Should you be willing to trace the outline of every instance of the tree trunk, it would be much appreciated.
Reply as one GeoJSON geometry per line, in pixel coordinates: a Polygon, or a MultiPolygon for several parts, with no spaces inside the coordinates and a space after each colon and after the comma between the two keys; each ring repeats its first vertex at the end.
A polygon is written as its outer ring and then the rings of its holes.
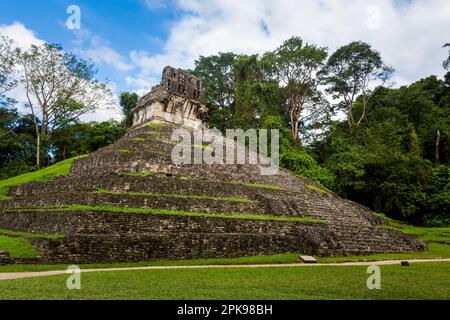
{"type": "Polygon", "coordinates": [[[438,129],[436,133],[435,151],[435,164],[439,164],[440,160],[439,154],[440,144],[440,130],[438,129]]]}
{"type": "Polygon", "coordinates": [[[38,131],[37,133],[37,138],[36,143],[37,141],[36,148],[36,161],[37,169],[39,170],[41,168],[40,149],[40,142],[41,144],[40,135],[38,131]]]}
{"type": "Polygon", "coordinates": [[[299,118],[294,109],[291,112],[291,133],[293,141],[293,145],[297,147],[299,146],[299,139],[298,135],[299,131],[299,118]]]}

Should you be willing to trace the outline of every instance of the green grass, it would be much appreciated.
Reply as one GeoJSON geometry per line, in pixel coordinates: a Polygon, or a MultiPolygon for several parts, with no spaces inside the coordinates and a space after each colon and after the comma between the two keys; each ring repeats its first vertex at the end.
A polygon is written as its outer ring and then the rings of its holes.
{"type": "Polygon", "coordinates": [[[325,194],[330,192],[330,191],[323,188],[318,187],[311,185],[307,185],[306,188],[310,190],[318,191],[320,193],[325,194]]]}
{"type": "Polygon", "coordinates": [[[160,132],[156,131],[148,131],[144,133],[147,135],[160,135],[160,132]]]}
{"type": "Polygon", "coordinates": [[[105,194],[122,195],[133,196],[156,197],[165,197],[185,199],[198,199],[203,200],[224,201],[244,203],[251,203],[256,201],[243,198],[238,198],[220,197],[201,195],[192,195],[170,194],[150,193],[128,192],[118,192],[102,189],[98,189],[95,193],[105,194]]]}
{"type": "Polygon", "coordinates": [[[27,232],[21,231],[15,231],[11,230],[3,229],[0,228],[0,234],[2,235],[11,236],[35,238],[42,238],[57,239],[64,238],[64,235],[58,234],[40,234],[27,232]]]}
{"type": "Polygon", "coordinates": [[[60,162],[54,165],[37,171],[24,174],[15,177],[0,181],[0,200],[6,200],[11,198],[6,195],[10,187],[24,184],[32,182],[43,182],[48,181],[52,178],[59,176],[66,176],[69,172],[74,160],[81,158],[86,156],[80,156],[60,162]]]}
{"type": "Polygon", "coordinates": [[[133,138],[129,139],[130,141],[139,142],[143,141],[147,141],[150,139],[140,138],[133,138]]]}
{"type": "Polygon", "coordinates": [[[377,226],[380,228],[385,228],[397,230],[410,235],[420,240],[427,242],[444,242],[450,244],[450,227],[443,228],[431,227],[427,227],[413,226],[403,222],[392,219],[380,213],[372,213],[386,220],[387,224],[377,226]]]}
{"type": "Polygon", "coordinates": [[[265,184],[250,183],[242,182],[233,182],[233,184],[241,185],[250,187],[254,187],[258,188],[274,190],[282,190],[282,188],[278,186],[265,184]]]}
{"type": "Polygon", "coordinates": [[[81,290],[68,290],[66,286],[68,275],[40,278],[0,281],[0,299],[47,299],[52,300],[75,299],[175,299],[180,300],[203,299],[235,299],[250,300],[283,299],[287,300],[308,299],[382,299],[386,300],[407,299],[450,299],[450,263],[429,263],[425,264],[414,264],[410,267],[392,266],[381,266],[381,290],[369,290],[366,284],[368,276],[366,267],[361,266],[347,267],[320,266],[312,267],[254,268],[229,269],[163,270],[130,271],[81,274],[81,290]]]}
{"type": "Polygon", "coordinates": [[[39,254],[35,248],[25,239],[16,237],[11,237],[0,235],[0,251],[8,253],[11,257],[16,258],[33,258],[38,256],[39,254]]]}
{"type": "Polygon", "coordinates": [[[126,149],[118,149],[120,150],[116,150],[121,153],[128,154],[130,153],[130,150],[126,149]]]}
{"type": "Polygon", "coordinates": [[[316,223],[326,223],[323,221],[311,218],[287,217],[264,215],[225,214],[221,213],[213,214],[209,213],[193,212],[147,208],[139,208],[119,207],[103,205],[96,206],[76,205],[68,205],[70,206],[52,207],[43,207],[20,209],[9,209],[8,212],[39,212],[62,211],[88,211],[109,212],[130,213],[164,215],[172,215],[196,217],[218,218],[223,219],[235,219],[265,221],[286,221],[293,222],[316,223]]]}
{"type": "Polygon", "coordinates": [[[154,175],[159,174],[163,174],[162,172],[152,171],[141,171],[143,172],[133,173],[120,173],[120,175],[135,177],[145,177],[154,175]]]}
{"type": "Polygon", "coordinates": [[[148,127],[155,128],[159,128],[164,127],[164,124],[162,123],[152,123],[145,125],[148,127]]]}

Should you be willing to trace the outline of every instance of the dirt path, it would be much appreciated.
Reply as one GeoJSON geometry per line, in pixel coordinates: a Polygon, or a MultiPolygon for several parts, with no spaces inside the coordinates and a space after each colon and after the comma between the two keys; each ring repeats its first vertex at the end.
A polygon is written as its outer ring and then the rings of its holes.
{"type": "MultiPolygon", "coordinates": [[[[412,259],[410,260],[407,259],[403,260],[392,260],[360,262],[328,263],[305,264],[301,263],[281,264],[263,264],[241,265],[208,265],[186,266],[158,266],[140,267],[118,268],[96,269],[82,269],[80,273],[109,272],[127,271],[150,270],[154,270],[203,269],[230,268],[269,268],[292,267],[306,267],[329,266],[345,267],[346,266],[359,266],[382,265],[399,265],[401,261],[408,261],[412,263],[443,262],[450,262],[450,259],[412,259]]],[[[71,273],[65,270],[60,270],[56,271],[30,272],[4,273],[0,273],[0,280],[7,280],[50,276],[61,275],[71,273]]]]}

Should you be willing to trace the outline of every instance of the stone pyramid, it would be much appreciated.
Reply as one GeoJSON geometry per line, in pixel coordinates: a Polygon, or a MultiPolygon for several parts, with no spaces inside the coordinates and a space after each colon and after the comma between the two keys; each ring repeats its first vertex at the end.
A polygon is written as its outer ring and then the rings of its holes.
{"type": "Polygon", "coordinates": [[[314,182],[283,170],[272,176],[263,176],[256,165],[210,165],[204,164],[174,165],[171,156],[174,145],[171,136],[174,130],[180,127],[196,130],[204,125],[203,117],[207,110],[201,103],[201,81],[183,72],[169,67],[164,70],[162,83],[142,98],[134,113],[134,126],[116,143],[75,161],[68,176],[41,183],[32,183],[11,188],[10,192],[11,200],[0,203],[0,228],[42,234],[58,234],[58,237],[30,237],[29,241],[39,250],[40,257],[32,259],[14,259],[3,254],[0,260],[12,262],[81,263],[231,257],[277,254],[290,252],[323,256],[418,251],[426,250],[425,245],[398,231],[383,227],[385,221],[363,206],[343,199],[314,182]]]}

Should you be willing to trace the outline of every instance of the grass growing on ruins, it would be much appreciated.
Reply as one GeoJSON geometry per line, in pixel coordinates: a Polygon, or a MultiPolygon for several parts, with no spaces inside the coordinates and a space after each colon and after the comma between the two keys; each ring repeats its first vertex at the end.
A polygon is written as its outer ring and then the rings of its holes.
{"type": "Polygon", "coordinates": [[[449,263],[425,263],[402,267],[398,265],[381,266],[381,290],[369,290],[366,284],[368,275],[366,266],[338,267],[330,266],[264,268],[230,268],[186,270],[149,270],[81,274],[81,290],[68,290],[66,286],[67,275],[39,278],[0,281],[0,299],[48,299],[52,300],[75,299],[174,299],[182,300],[199,299],[242,299],[246,300],[285,299],[383,299],[391,300],[400,299],[450,299],[450,282],[449,263]]]}
{"type": "Polygon", "coordinates": [[[18,237],[12,237],[0,235],[0,251],[8,253],[11,257],[16,258],[33,258],[38,256],[39,254],[37,251],[26,239],[18,237]]]}
{"type": "Polygon", "coordinates": [[[58,176],[66,176],[69,172],[72,165],[75,160],[86,156],[80,156],[63,161],[51,166],[37,171],[24,174],[15,177],[0,181],[0,200],[4,200],[11,199],[6,195],[10,187],[24,184],[32,182],[44,182],[58,176]]]}
{"type": "Polygon", "coordinates": [[[172,210],[168,210],[149,208],[141,208],[119,207],[103,205],[96,206],[78,205],[68,205],[70,206],[52,207],[43,207],[20,209],[9,209],[8,212],[39,212],[62,211],[87,211],[110,212],[146,214],[165,215],[172,215],[196,217],[201,217],[225,219],[259,220],[266,221],[288,221],[293,222],[316,223],[325,223],[324,221],[306,217],[287,217],[264,215],[235,214],[211,213],[191,212],[172,210]]]}
{"type": "Polygon", "coordinates": [[[323,194],[330,193],[330,191],[323,188],[321,188],[311,185],[307,185],[306,188],[310,190],[318,191],[318,192],[323,194]]]}
{"type": "Polygon", "coordinates": [[[118,152],[126,154],[130,154],[130,150],[126,149],[120,149],[116,151],[118,151],[118,152]]]}
{"type": "Polygon", "coordinates": [[[122,195],[133,196],[156,197],[165,197],[185,199],[198,199],[203,200],[224,201],[244,203],[251,203],[256,201],[243,198],[237,198],[221,197],[201,195],[192,195],[170,194],[150,193],[128,192],[118,192],[102,189],[98,189],[95,193],[105,194],[122,195]]]}
{"type": "Polygon", "coordinates": [[[56,234],[41,234],[26,232],[22,231],[18,231],[3,229],[0,228],[0,235],[13,236],[23,237],[36,238],[42,238],[57,239],[64,238],[64,235],[56,234]]]}
{"type": "Polygon", "coordinates": [[[164,124],[162,123],[152,123],[145,125],[148,127],[155,128],[159,128],[164,127],[164,124]]]}
{"type": "Polygon", "coordinates": [[[154,175],[159,174],[163,174],[162,172],[152,171],[141,171],[143,172],[133,173],[120,173],[120,175],[135,177],[145,177],[154,175]]]}
{"type": "Polygon", "coordinates": [[[277,190],[282,190],[282,188],[278,186],[265,184],[252,183],[240,182],[234,182],[234,184],[242,185],[244,186],[260,188],[264,189],[277,190]]]}
{"type": "Polygon", "coordinates": [[[144,133],[147,135],[160,135],[160,132],[156,131],[148,131],[144,133]]]}

